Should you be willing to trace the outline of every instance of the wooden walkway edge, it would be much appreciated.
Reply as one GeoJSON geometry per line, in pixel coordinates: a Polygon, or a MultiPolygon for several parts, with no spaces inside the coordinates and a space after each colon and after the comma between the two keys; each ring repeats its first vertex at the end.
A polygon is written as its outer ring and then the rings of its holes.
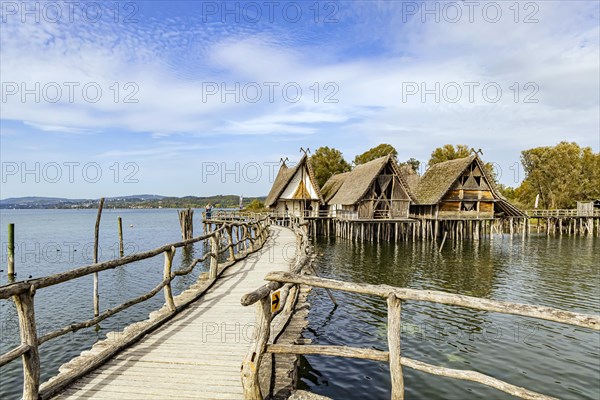
{"type": "Polygon", "coordinates": [[[80,379],[55,398],[60,399],[243,399],[243,394],[240,376],[240,367],[252,339],[255,321],[254,307],[241,307],[240,298],[265,282],[264,278],[268,272],[289,270],[291,261],[295,259],[296,236],[290,229],[272,226],[270,236],[262,249],[245,259],[229,267],[207,292],[197,301],[177,315],[167,324],[155,330],[93,372],[80,379]]]}

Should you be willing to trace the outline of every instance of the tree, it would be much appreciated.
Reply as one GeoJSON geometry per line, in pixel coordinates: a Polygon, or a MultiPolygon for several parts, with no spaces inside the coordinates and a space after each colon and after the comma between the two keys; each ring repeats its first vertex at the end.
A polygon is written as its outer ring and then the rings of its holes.
{"type": "Polygon", "coordinates": [[[251,211],[259,211],[264,209],[264,204],[260,201],[258,199],[254,199],[246,208],[246,210],[251,211]]]}
{"type": "Polygon", "coordinates": [[[521,160],[526,176],[522,184],[523,190],[517,190],[521,202],[531,205],[539,193],[542,208],[573,208],[578,200],[596,199],[600,197],[600,153],[594,153],[590,147],[581,148],[577,143],[561,142],[555,146],[539,147],[523,151],[521,160]]]}
{"type": "Polygon", "coordinates": [[[451,160],[462,158],[469,156],[471,153],[469,146],[460,144],[454,146],[450,144],[447,144],[442,147],[438,147],[431,153],[431,157],[428,163],[428,168],[438,163],[451,160]]]}
{"type": "Polygon", "coordinates": [[[317,182],[319,187],[323,187],[326,181],[333,175],[339,173],[350,171],[351,167],[349,163],[344,159],[342,154],[339,150],[325,146],[317,149],[310,159],[317,182]]]}
{"type": "Polygon", "coordinates": [[[413,172],[418,173],[421,162],[414,158],[410,158],[405,162],[399,164],[399,166],[406,166],[410,168],[413,172]]]}
{"type": "Polygon", "coordinates": [[[397,161],[397,151],[392,145],[388,144],[381,144],[377,146],[368,150],[360,155],[357,155],[354,160],[355,165],[363,164],[376,159],[387,155],[392,154],[394,161],[397,161]]]}

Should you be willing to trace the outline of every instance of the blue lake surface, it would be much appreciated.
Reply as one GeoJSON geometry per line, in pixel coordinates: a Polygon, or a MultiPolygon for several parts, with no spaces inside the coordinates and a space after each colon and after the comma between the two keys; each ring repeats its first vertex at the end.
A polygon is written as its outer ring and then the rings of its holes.
{"type": "MultiPolygon", "coordinates": [[[[441,255],[432,242],[403,243],[355,243],[346,240],[319,238],[315,239],[316,265],[319,275],[344,280],[450,292],[492,299],[543,305],[590,314],[600,313],[600,239],[584,237],[532,237],[522,241],[520,237],[496,236],[491,240],[447,242],[441,255]]],[[[425,303],[404,302],[402,317],[402,355],[414,359],[451,368],[475,370],[526,388],[564,399],[600,399],[600,334],[584,329],[526,318],[425,303]]],[[[90,264],[92,260],[96,210],[0,210],[2,257],[0,284],[6,284],[6,224],[16,223],[16,268],[19,280],[44,276],[90,264]]],[[[340,306],[334,309],[325,292],[316,288],[310,293],[311,308],[306,336],[316,344],[333,344],[387,350],[387,304],[380,298],[334,292],[340,306]]],[[[385,363],[320,356],[301,358],[301,386],[336,399],[388,399],[390,394],[389,370],[385,363]]],[[[104,209],[100,231],[101,262],[118,256],[117,216],[123,217],[125,254],[152,249],[181,239],[178,217],[175,209],[133,210],[104,209]]],[[[50,341],[41,346],[42,382],[56,374],[59,366],[73,358],[110,332],[147,318],[148,313],[162,306],[164,299],[160,293],[153,298],[103,321],[98,332],[93,327],[50,341]]],[[[93,317],[92,280],[90,276],[38,291],[35,300],[39,334],[93,317]]],[[[162,279],[163,256],[100,273],[100,307],[104,310],[147,292],[162,279]]],[[[503,399],[511,397],[474,383],[438,377],[404,368],[407,399],[503,399]]],[[[11,301],[0,301],[0,353],[19,345],[17,314],[11,301]]],[[[0,369],[0,399],[20,399],[22,377],[21,362],[16,360],[0,369]]],[[[201,243],[184,250],[178,249],[174,261],[174,268],[186,266],[205,251],[201,243]]],[[[176,279],[173,293],[178,294],[190,285],[207,266],[200,264],[192,275],[176,279]]],[[[195,235],[201,234],[199,209],[194,215],[195,235]]]]}
{"type": "MultiPolygon", "coordinates": [[[[0,273],[0,284],[7,284],[6,266],[7,254],[7,223],[15,223],[15,268],[18,280],[46,276],[90,264],[93,260],[94,228],[97,210],[0,210],[3,273],[0,273]]],[[[117,217],[122,216],[125,255],[148,250],[182,240],[177,211],[173,209],[125,210],[103,209],[99,239],[99,262],[113,259],[119,256],[117,217]]],[[[43,382],[58,373],[58,367],[74,357],[110,332],[121,329],[133,322],[147,319],[148,313],[161,307],[165,300],[161,292],[151,299],[121,312],[100,323],[100,329],[90,328],[66,335],[43,344],[40,348],[43,382]]],[[[35,308],[39,336],[72,323],[93,318],[93,278],[92,275],[40,290],[35,295],[35,308]]],[[[164,258],[160,255],[153,258],[99,273],[99,290],[101,311],[118,305],[132,298],[145,294],[162,280],[164,258]]],[[[2,300],[0,304],[0,352],[4,352],[20,344],[18,322],[14,302],[2,300]]],[[[20,359],[0,368],[0,399],[20,399],[22,384],[22,371],[20,359]]],[[[192,259],[203,255],[203,244],[198,243],[183,250],[178,248],[173,263],[174,268],[187,267],[192,259]]],[[[206,266],[201,264],[189,275],[176,278],[173,285],[174,296],[179,294],[197,279],[198,275],[206,270],[206,266]]],[[[201,209],[194,213],[195,236],[201,234],[201,209]]]]}

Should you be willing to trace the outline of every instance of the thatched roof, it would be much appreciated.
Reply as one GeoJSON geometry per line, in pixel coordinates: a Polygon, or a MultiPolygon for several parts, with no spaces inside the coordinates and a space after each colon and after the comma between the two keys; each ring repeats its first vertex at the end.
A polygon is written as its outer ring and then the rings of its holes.
{"type": "Polygon", "coordinates": [[[328,204],[353,205],[363,198],[371,186],[373,182],[388,163],[391,163],[393,169],[403,185],[406,191],[410,194],[406,183],[396,167],[392,158],[388,155],[357,166],[352,171],[332,176],[326,183],[321,191],[325,194],[325,199],[328,204]]]}
{"type": "Polygon", "coordinates": [[[418,204],[426,205],[437,204],[449,190],[453,184],[465,171],[470,166],[472,162],[476,162],[484,177],[488,183],[497,205],[500,211],[512,216],[526,217],[525,213],[514,206],[500,193],[496,186],[494,181],[489,175],[482,161],[475,153],[467,157],[439,163],[431,166],[419,180],[414,193],[418,204]]]}
{"type": "Polygon", "coordinates": [[[265,206],[270,207],[275,204],[291,180],[299,169],[306,167],[310,181],[319,198],[319,202],[323,204],[323,198],[316,182],[310,160],[305,154],[295,167],[289,169],[285,163],[282,164],[279,170],[272,187],[265,201],[265,206]]]}
{"type": "Polygon", "coordinates": [[[349,176],[350,172],[344,172],[346,173],[341,173],[334,175],[328,179],[324,186],[321,189],[321,193],[325,202],[328,203],[338,191],[344,182],[347,177],[349,176]]]}
{"type": "Polygon", "coordinates": [[[474,154],[468,157],[442,162],[431,166],[420,179],[414,194],[419,204],[437,204],[447,192],[458,177],[462,174],[475,158],[474,154]]]}

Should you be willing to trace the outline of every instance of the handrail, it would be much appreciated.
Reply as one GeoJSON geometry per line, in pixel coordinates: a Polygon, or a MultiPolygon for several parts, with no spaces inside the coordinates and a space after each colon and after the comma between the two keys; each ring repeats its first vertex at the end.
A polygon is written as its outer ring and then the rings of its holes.
{"type": "Polygon", "coordinates": [[[476,309],[484,311],[518,315],[568,324],[600,331],[600,316],[589,315],[571,312],[549,307],[492,300],[438,291],[401,288],[387,285],[377,285],[349,282],[317,277],[312,277],[294,274],[287,272],[272,272],[267,274],[265,280],[281,283],[289,283],[300,284],[349,292],[372,295],[384,298],[388,298],[392,294],[404,301],[408,300],[430,302],[476,309]]]}
{"type": "Polygon", "coordinates": [[[600,210],[590,210],[568,209],[535,209],[533,210],[526,210],[525,213],[530,217],[589,217],[600,217],[600,210]]]}
{"type": "MultiPolygon", "coordinates": [[[[163,289],[167,316],[176,314],[182,307],[176,307],[171,290],[171,282],[175,277],[191,273],[197,264],[210,258],[209,279],[217,280],[219,265],[219,255],[229,249],[229,262],[232,263],[246,257],[264,244],[268,235],[268,217],[263,216],[244,222],[228,221],[207,234],[190,239],[165,245],[151,250],[118,259],[92,264],[49,276],[0,286],[0,300],[12,298],[15,303],[19,320],[21,345],[0,355],[0,367],[22,356],[24,373],[23,400],[35,400],[40,396],[40,373],[39,346],[50,340],[80,329],[93,326],[109,317],[134,305],[150,299],[163,289]],[[155,287],[145,294],[127,301],[88,320],[63,327],[38,337],[36,330],[36,320],[34,310],[34,296],[37,290],[80,278],[92,274],[154,257],[164,253],[164,269],[163,278],[155,287]],[[201,258],[193,260],[189,267],[172,272],[172,262],[176,249],[203,240],[210,240],[211,250],[201,258]],[[221,236],[226,233],[227,245],[222,244],[221,236]],[[236,242],[232,233],[237,227],[236,242]],[[238,257],[234,251],[238,249],[238,257]],[[243,247],[243,253],[239,252],[243,247]]],[[[58,387],[65,384],[64,380],[56,382],[47,382],[42,389],[46,393],[54,393],[58,387]]]]}
{"type": "MultiPolygon", "coordinates": [[[[297,285],[285,285],[282,290],[283,283],[277,282],[270,282],[241,297],[241,305],[246,306],[257,303],[257,322],[253,341],[243,362],[241,372],[244,395],[248,399],[262,399],[259,375],[262,358],[265,353],[268,340],[271,336],[271,324],[274,315],[271,311],[271,301],[270,294],[279,289],[283,292],[293,293],[297,294],[299,291],[297,285]]],[[[297,218],[291,217],[287,219],[296,235],[296,259],[291,269],[295,273],[301,273],[310,263],[310,243],[307,231],[307,223],[297,218]]],[[[286,309],[290,318],[297,297],[282,294],[281,298],[284,303],[282,309],[286,309]]]]}
{"type": "MultiPolygon", "coordinates": [[[[337,346],[299,345],[268,344],[268,321],[270,321],[270,311],[267,297],[256,297],[257,291],[243,296],[246,300],[250,299],[258,301],[257,330],[258,334],[251,348],[253,358],[260,361],[264,353],[287,354],[315,354],[368,359],[389,362],[392,386],[392,399],[404,399],[404,383],[401,365],[407,367],[436,375],[476,382],[525,399],[553,399],[555,398],[519,387],[475,371],[451,369],[430,364],[400,356],[400,325],[401,303],[405,301],[422,301],[471,308],[486,311],[518,315],[568,324],[600,331],[600,316],[576,313],[547,307],[491,300],[437,291],[409,289],[390,286],[348,282],[286,272],[271,272],[264,278],[272,284],[304,285],[348,292],[372,295],[387,299],[388,313],[388,341],[389,351],[385,351],[337,346]]],[[[245,380],[243,376],[245,399],[250,400],[262,399],[251,381],[245,380]]],[[[252,304],[250,301],[242,304],[252,304]]]]}

